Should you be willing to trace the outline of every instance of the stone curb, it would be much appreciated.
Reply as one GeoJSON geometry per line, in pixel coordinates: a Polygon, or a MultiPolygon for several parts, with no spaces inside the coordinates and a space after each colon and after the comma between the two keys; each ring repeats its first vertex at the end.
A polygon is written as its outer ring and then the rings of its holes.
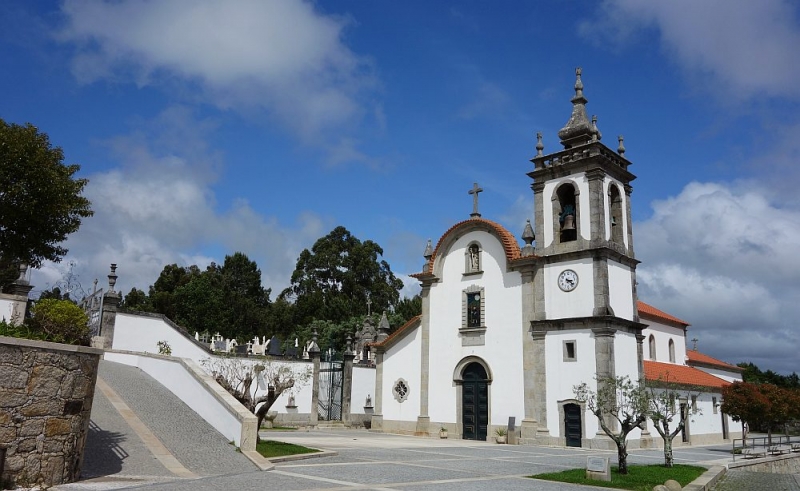
{"type": "Polygon", "coordinates": [[[687,485],[682,489],[685,491],[710,491],[725,474],[727,472],[727,468],[723,466],[713,466],[699,477],[687,485]]]}
{"type": "Polygon", "coordinates": [[[278,463],[317,458],[334,456],[338,456],[338,452],[321,450],[320,451],[312,453],[290,455],[270,458],[268,461],[274,463],[278,463]]]}

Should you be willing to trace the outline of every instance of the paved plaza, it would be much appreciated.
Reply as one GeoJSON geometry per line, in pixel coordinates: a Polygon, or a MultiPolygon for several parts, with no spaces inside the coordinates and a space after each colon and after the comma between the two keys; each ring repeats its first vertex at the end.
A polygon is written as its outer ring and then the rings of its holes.
{"type": "MultiPolygon", "coordinates": [[[[355,489],[420,491],[429,490],[552,490],[601,489],[527,479],[528,475],[585,466],[587,456],[605,456],[616,462],[616,452],[580,449],[503,445],[463,440],[423,438],[373,433],[364,430],[332,429],[328,430],[264,431],[262,437],[331,451],[332,455],[277,463],[273,471],[260,471],[219,434],[158,383],[137,369],[102,361],[100,378],[157,438],[174,461],[155,454],[127,418],[122,418],[104,391],[97,390],[92,417],[92,429],[88,441],[82,481],[53,488],[61,490],[131,489],[136,488],[174,490],[351,490],[355,489]]],[[[727,446],[677,448],[674,462],[722,466],[730,460],[727,446]]],[[[664,462],[661,450],[631,450],[629,460],[632,465],[664,462]]],[[[775,486],[770,491],[799,488],[775,486]]]]}

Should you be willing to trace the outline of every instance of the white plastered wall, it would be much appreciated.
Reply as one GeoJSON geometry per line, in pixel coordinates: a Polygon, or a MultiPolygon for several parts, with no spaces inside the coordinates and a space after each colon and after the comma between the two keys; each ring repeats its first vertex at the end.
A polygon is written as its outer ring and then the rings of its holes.
{"type": "Polygon", "coordinates": [[[394,345],[387,350],[383,357],[382,412],[384,420],[407,421],[415,421],[419,415],[420,403],[421,360],[420,353],[421,330],[418,326],[412,332],[408,333],[394,345]],[[402,402],[398,402],[393,395],[393,388],[397,381],[402,378],[408,383],[408,398],[402,402]]]}
{"type": "Polygon", "coordinates": [[[610,305],[614,312],[615,316],[629,320],[633,320],[633,307],[634,303],[631,276],[631,269],[628,267],[610,260],[609,259],[608,264],[609,297],[610,305]]]}
{"type": "Polygon", "coordinates": [[[430,292],[430,372],[429,413],[432,422],[457,423],[457,387],[453,380],[455,367],[466,357],[473,356],[480,358],[487,364],[493,380],[489,389],[490,405],[489,411],[490,425],[507,425],[508,417],[513,416],[520,422],[524,415],[524,405],[521,334],[522,324],[521,274],[507,270],[505,250],[496,236],[484,231],[472,231],[455,241],[439,260],[443,261],[441,277],[442,281],[433,285],[430,292]],[[483,345],[463,346],[459,331],[462,326],[462,291],[471,286],[484,288],[485,314],[485,336],[483,345]],[[464,276],[465,266],[464,256],[468,245],[474,241],[480,243],[482,250],[482,274],[464,276]]]}
{"type": "Polygon", "coordinates": [[[643,350],[644,359],[646,360],[670,363],[669,352],[669,340],[674,341],[675,353],[675,364],[685,365],[686,353],[686,348],[684,331],[682,328],[671,326],[654,321],[648,318],[643,318],[642,322],[649,325],[641,332],[645,337],[643,344],[643,350]],[[656,347],[656,358],[654,359],[650,351],[650,335],[654,336],[656,347]]]}
{"type": "Polygon", "coordinates": [[[591,257],[572,261],[567,261],[546,265],[544,269],[545,309],[548,319],[580,317],[587,317],[593,315],[594,298],[593,279],[593,265],[591,257]],[[579,278],[578,285],[572,292],[563,292],[558,285],[558,275],[566,269],[571,269],[577,273],[579,278]]]}
{"type": "MultiPolygon", "coordinates": [[[[548,333],[545,338],[546,365],[547,415],[548,430],[552,436],[562,436],[558,408],[561,401],[570,400],[576,398],[572,388],[585,382],[594,388],[596,384],[594,377],[596,372],[595,343],[593,333],[588,329],[561,332],[553,331],[548,333]],[[576,341],[576,361],[564,361],[563,346],[566,341],[576,341]]],[[[587,412],[585,419],[584,435],[591,439],[599,428],[595,416],[587,412]]]]}
{"type": "Polygon", "coordinates": [[[374,405],[375,395],[374,391],[376,378],[376,372],[375,368],[354,366],[353,371],[353,384],[351,394],[351,414],[365,414],[365,404],[368,395],[374,405]]]}

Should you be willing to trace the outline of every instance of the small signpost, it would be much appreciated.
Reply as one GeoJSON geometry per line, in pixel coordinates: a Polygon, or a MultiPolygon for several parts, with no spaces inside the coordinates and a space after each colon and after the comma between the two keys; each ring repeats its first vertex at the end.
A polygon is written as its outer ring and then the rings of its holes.
{"type": "Polygon", "coordinates": [[[606,481],[611,481],[610,466],[609,458],[602,457],[590,456],[587,457],[586,476],[587,479],[606,481]]]}

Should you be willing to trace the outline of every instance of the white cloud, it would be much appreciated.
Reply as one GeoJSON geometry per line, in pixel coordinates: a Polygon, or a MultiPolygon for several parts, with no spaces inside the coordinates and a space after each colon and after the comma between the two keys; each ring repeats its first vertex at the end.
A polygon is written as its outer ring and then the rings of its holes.
{"type": "Polygon", "coordinates": [[[365,111],[362,97],[377,85],[369,60],[352,52],[342,41],[344,31],[353,23],[348,18],[320,13],[311,2],[300,0],[242,0],[234,4],[220,0],[175,0],[167,2],[139,0],[124,0],[112,2],[86,2],[69,0],[62,7],[67,23],[58,35],[59,40],[76,44],[72,71],[81,82],[88,83],[103,79],[133,81],[140,85],[199,87],[205,99],[220,108],[232,108],[245,113],[265,110],[294,134],[309,142],[326,132],[357,123],[365,111]]]}
{"type": "Polygon", "coordinates": [[[302,212],[293,226],[281,225],[275,218],[261,215],[243,201],[233,203],[224,214],[214,210],[215,196],[212,186],[222,159],[204,146],[204,137],[214,125],[206,121],[194,121],[190,113],[181,108],[170,108],[153,121],[141,123],[147,132],[116,138],[108,143],[112,155],[123,163],[116,168],[90,176],[85,192],[95,212],[66,243],[69,253],[60,265],[49,263],[34,273],[32,282],[39,289],[47,288],[62,278],[70,261],[76,262],[75,270],[85,290],[90,290],[92,279],[99,278],[99,287],[105,287],[110,262],[118,264],[118,290],[126,293],[133,287],[145,289],[156,280],[164,266],[170,264],[207,266],[212,260],[221,263],[223,259],[207,251],[221,250],[228,254],[241,251],[257,262],[262,272],[262,282],[276,293],[287,286],[299,252],[323,232],[324,221],[309,212],[302,212]]]}
{"type": "Polygon", "coordinates": [[[797,81],[800,76],[800,66],[796,61],[796,47],[800,45],[800,27],[797,22],[798,14],[797,3],[786,0],[708,0],[704,1],[682,0],[668,1],[628,0],[606,0],[599,9],[599,15],[581,23],[580,30],[583,35],[602,43],[610,43],[620,46],[636,40],[637,31],[654,26],[660,34],[663,48],[686,73],[709,91],[715,94],[736,99],[762,95],[800,98],[797,81]]]}
{"type": "Polygon", "coordinates": [[[748,181],[729,185],[714,183],[689,183],[678,196],[652,203],[654,212],[651,218],[634,225],[636,256],[643,261],[637,270],[640,298],[691,323],[689,338],[698,337],[701,341],[699,349],[730,362],[753,361],[762,367],[786,372],[797,371],[796,354],[800,348],[800,332],[793,320],[800,314],[800,285],[796,282],[800,274],[800,258],[796,253],[800,238],[800,209],[769,201],[770,190],[748,181]]]}

